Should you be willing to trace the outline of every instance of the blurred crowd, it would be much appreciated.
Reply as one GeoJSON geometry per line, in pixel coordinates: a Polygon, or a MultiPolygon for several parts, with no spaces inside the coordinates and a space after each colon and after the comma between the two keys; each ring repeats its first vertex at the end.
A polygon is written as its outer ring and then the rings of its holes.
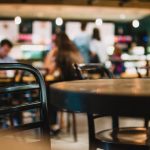
{"type": "MultiPolygon", "coordinates": [[[[106,46],[101,39],[100,32],[99,28],[94,28],[92,34],[90,36],[86,30],[86,23],[83,22],[81,25],[81,30],[79,34],[71,41],[65,32],[61,32],[60,30],[57,31],[53,37],[53,45],[51,50],[49,51],[44,59],[44,68],[48,69],[48,73],[51,75],[55,76],[55,80],[57,77],[57,80],[62,81],[74,80],[76,78],[75,75],[74,69],[72,68],[72,64],[89,63],[100,63],[104,65],[105,65],[107,61],[111,59],[112,63],[111,71],[117,76],[118,76],[123,72],[125,71],[124,65],[121,59],[121,51],[116,43],[114,46],[114,54],[113,54],[110,59],[107,53],[107,48],[106,46]]],[[[9,53],[13,45],[9,40],[5,39],[0,42],[0,63],[16,63],[17,61],[10,57],[9,53]]],[[[58,132],[59,131],[59,127],[57,123],[57,109],[53,108],[52,110],[51,108],[51,130],[53,134],[58,132]]],[[[5,75],[6,72],[0,72],[0,75],[5,75]]]]}

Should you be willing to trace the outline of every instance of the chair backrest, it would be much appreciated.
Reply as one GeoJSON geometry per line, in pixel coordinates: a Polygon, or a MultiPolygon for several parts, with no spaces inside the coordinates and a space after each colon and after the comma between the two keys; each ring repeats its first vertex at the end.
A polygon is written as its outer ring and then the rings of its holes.
{"type": "Polygon", "coordinates": [[[105,77],[109,78],[113,78],[113,74],[103,65],[98,63],[99,64],[95,63],[97,64],[93,63],[88,63],[90,64],[73,64],[74,70],[75,68],[77,78],[80,79],[85,79],[85,78],[83,74],[84,71],[88,71],[87,72],[92,74],[93,73],[99,74],[101,78],[105,78],[105,77]]]}
{"type": "Polygon", "coordinates": [[[143,67],[135,67],[138,77],[139,78],[149,78],[149,74],[150,66],[145,66],[143,67]],[[141,74],[140,69],[142,69],[146,70],[146,74],[144,75],[141,74]]]}
{"type": "Polygon", "coordinates": [[[46,139],[48,143],[49,141],[49,120],[47,104],[47,100],[46,89],[45,85],[44,80],[39,71],[33,67],[29,65],[22,64],[16,63],[6,63],[8,64],[2,63],[4,64],[0,64],[0,70],[18,70],[27,71],[33,74],[36,79],[37,83],[35,84],[17,84],[9,86],[0,87],[0,94],[13,94],[18,95],[23,92],[37,90],[39,91],[39,95],[38,93],[39,98],[38,100],[31,102],[27,102],[20,104],[18,104],[14,106],[0,107],[0,115],[7,114],[19,113],[20,112],[35,109],[39,109],[40,117],[38,121],[25,124],[19,124],[18,126],[14,126],[6,129],[0,130],[0,133],[15,132],[20,132],[23,130],[28,130],[36,128],[40,128],[41,130],[41,138],[44,142],[46,139]]]}
{"type": "MultiPolygon", "coordinates": [[[[100,78],[113,78],[113,74],[103,65],[98,63],[99,64],[95,63],[92,63],[88,64],[73,64],[73,66],[76,72],[76,77],[77,75],[78,79],[83,80],[85,79],[82,73],[84,71],[88,71],[90,73],[95,73],[100,74],[100,78]]],[[[89,139],[90,143],[94,141],[95,137],[95,124],[94,120],[98,118],[103,117],[103,115],[94,114],[88,113],[87,116],[88,121],[89,139]]],[[[112,116],[112,124],[113,128],[118,127],[118,116],[112,116]]]]}

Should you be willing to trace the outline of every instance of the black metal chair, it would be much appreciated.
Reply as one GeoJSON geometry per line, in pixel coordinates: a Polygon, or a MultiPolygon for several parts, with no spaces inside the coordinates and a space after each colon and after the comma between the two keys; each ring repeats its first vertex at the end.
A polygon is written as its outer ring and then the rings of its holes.
{"type": "MultiPolygon", "coordinates": [[[[140,128],[139,127],[119,128],[119,117],[121,116],[112,116],[112,129],[105,130],[95,133],[95,125],[94,120],[101,117],[106,117],[104,116],[91,114],[87,114],[88,121],[89,143],[89,150],[96,150],[97,148],[101,148],[105,150],[147,150],[149,146],[148,146],[149,141],[148,134],[148,118],[144,118],[145,120],[144,127],[140,128]],[[139,141],[139,137],[141,138],[139,141]],[[137,136],[137,138],[134,137],[137,136]]],[[[84,79],[84,75],[83,77],[82,72],[84,70],[86,70],[91,73],[96,72],[101,74],[101,78],[102,77],[108,76],[106,77],[111,78],[113,77],[111,72],[109,72],[109,70],[102,65],[98,64],[74,64],[74,67],[76,71],[76,75],[77,75],[79,79],[84,79]]]]}
{"type": "Polygon", "coordinates": [[[27,71],[33,74],[36,79],[37,83],[35,84],[31,84],[15,83],[6,86],[2,86],[1,84],[0,91],[0,95],[7,94],[11,93],[13,95],[17,95],[25,93],[27,91],[31,91],[38,90],[39,94],[38,95],[38,99],[35,100],[31,102],[27,102],[11,106],[10,106],[0,107],[0,115],[4,115],[8,114],[19,113],[25,111],[36,109],[40,110],[39,111],[39,120],[37,121],[24,124],[22,124],[22,123],[16,126],[10,126],[9,128],[3,129],[0,130],[0,135],[3,135],[13,133],[21,132],[21,131],[33,129],[40,128],[40,142],[45,142],[50,149],[50,139],[49,132],[50,134],[49,125],[49,120],[47,104],[46,88],[45,85],[43,78],[37,69],[29,65],[22,64],[16,63],[8,63],[6,64],[0,64],[0,70],[18,70],[27,71]]]}
{"type": "MultiPolygon", "coordinates": [[[[60,130],[62,130],[64,126],[63,117],[64,112],[68,113],[67,114],[67,121],[66,125],[67,123],[66,130],[67,128],[67,133],[70,133],[72,129],[73,138],[76,143],[77,141],[77,135],[76,120],[76,116],[74,112],[69,112],[65,110],[57,110],[60,111],[60,130]]],[[[37,68],[40,72],[44,78],[45,84],[46,84],[47,94],[48,100],[49,98],[49,85],[53,83],[59,82],[63,80],[67,80],[69,78],[65,76],[67,75],[63,76],[63,79],[49,80],[51,81],[47,80],[47,76],[49,75],[48,70],[49,69],[43,68],[37,68]]],[[[19,81],[20,82],[24,82],[23,78],[25,75],[25,71],[21,73],[21,77],[19,81]]],[[[53,108],[53,105],[50,112],[51,113],[49,114],[54,113],[53,110],[56,111],[56,108],[53,108]]],[[[29,83],[33,83],[36,81],[32,80],[34,81],[30,81],[29,83]]],[[[27,73],[29,77],[29,74],[31,77],[31,74],[27,73]]],[[[25,82],[27,82],[26,80],[25,82]]],[[[52,117],[51,118],[52,120],[52,117]]]]}
{"type": "Polygon", "coordinates": [[[75,69],[76,77],[76,79],[78,79],[82,80],[87,78],[88,80],[89,78],[89,77],[85,75],[84,77],[83,72],[86,71],[86,74],[96,74],[100,75],[99,78],[113,78],[113,74],[102,64],[96,63],[90,63],[88,64],[73,64],[73,68],[75,69]]]}

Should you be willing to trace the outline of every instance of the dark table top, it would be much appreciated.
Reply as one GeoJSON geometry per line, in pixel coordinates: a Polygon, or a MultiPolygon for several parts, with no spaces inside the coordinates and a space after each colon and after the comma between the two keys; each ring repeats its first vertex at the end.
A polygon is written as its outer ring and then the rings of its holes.
{"type": "Polygon", "coordinates": [[[150,116],[150,79],[101,79],[97,80],[84,80],[76,81],[64,82],[58,83],[51,85],[51,92],[50,99],[52,104],[59,108],[62,108],[67,109],[71,111],[82,112],[96,113],[108,115],[113,115],[145,116],[150,116]]]}

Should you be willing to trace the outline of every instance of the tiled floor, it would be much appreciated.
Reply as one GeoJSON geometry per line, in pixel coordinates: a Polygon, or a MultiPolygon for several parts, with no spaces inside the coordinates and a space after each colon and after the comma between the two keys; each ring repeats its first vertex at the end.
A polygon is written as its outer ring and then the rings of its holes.
{"type": "Polygon", "coordinates": [[[52,150],[81,150],[79,149],[84,150],[88,150],[88,141],[87,126],[87,122],[86,115],[84,114],[78,114],[76,115],[77,119],[77,125],[78,137],[78,141],[76,142],[75,143],[73,137],[72,133],[68,134],[65,130],[63,131],[62,132],[58,137],[52,138],[51,142],[52,150]]]}
{"type": "MultiPolygon", "coordinates": [[[[59,135],[58,137],[52,138],[51,142],[52,148],[52,150],[88,150],[88,141],[87,122],[86,115],[84,114],[77,114],[77,122],[78,138],[78,142],[75,142],[74,143],[72,134],[68,135],[64,132],[59,135]]],[[[143,121],[138,119],[133,119],[121,118],[120,125],[120,126],[124,127],[122,126],[141,126],[143,125],[143,121]]],[[[109,118],[101,118],[103,119],[98,119],[96,122],[96,128],[97,130],[110,128],[111,126],[111,119],[109,118]]]]}

